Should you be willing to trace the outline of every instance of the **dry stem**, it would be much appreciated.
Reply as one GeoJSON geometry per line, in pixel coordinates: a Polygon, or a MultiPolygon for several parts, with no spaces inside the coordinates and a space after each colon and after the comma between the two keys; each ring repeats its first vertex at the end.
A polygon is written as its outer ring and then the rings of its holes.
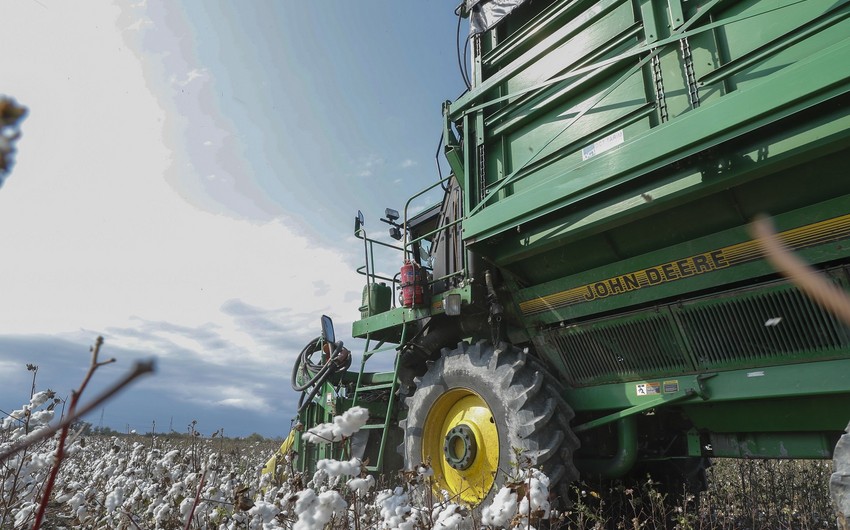
{"type": "Polygon", "coordinates": [[[767,261],[782,274],[787,277],[807,295],[820,305],[845,322],[850,326],[850,299],[844,291],[826,280],[798,257],[788,250],[781,240],[777,237],[769,218],[760,216],[753,221],[750,226],[751,235],[760,243],[765,254],[767,261]]]}
{"type": "Polygon", "coordinates": [[[121,390],[137,378],[154,370],[153,361],[136,362],[130,372],[87,405],[77,410],[78,401],[97,368],[115,361],[115,359],[110,359],[106,361],[99,361],[98,356],[104,338],[98,337],[95,346],[91,348],[92,356],[88,371],[79,388],[72,393],[72,398],[67,417],[56,425],[39,431],[33,435],[27,436],[4,451],[0,455],[0,463],[16,453],[52,436],[57,432],[61,430],[52,469],[46,485],[42,493],[42,497],[32,529],[36,530],[40,528],[46,509],[60,466],[65,454],[64,450],[70,426],[78,419],[103,403],[121,390]]]}
{"type": "MultiPolygon", "coordinates": [[[[101,366],[115,362],[114,358],[102,362],[98,361],[99,350],[103,343],[103,337],[98,336],[94,347],[91,348],[92,356],[89,368],[79,388],[73,392],[66,420],[60,423],[57,429],[61,426],[61,434],[58,442],[53,466],[46,485],[42,493],[42,497],[32,530],[39,530],[46,510],[59,469],[65,454],[64,449],[72,419],[81,416],[85,411],[76,414],[76,408],[80,397],[97,369],[101,366]]],[[[133,377],[120,386],[114,388],[115,393],[137,376],[133,377]]],[[[27,440],[31,444],[35,440],[27,440]]]]}
{"type": "Polygon", "coordinates": [[[185,525],[184,530],[189,530],[191,525],[192,518],[200,498],[202,490],[205,480],[207,472],[207,467],[205,464],[199,483],[194,500],[186,521],[185,525]]]}

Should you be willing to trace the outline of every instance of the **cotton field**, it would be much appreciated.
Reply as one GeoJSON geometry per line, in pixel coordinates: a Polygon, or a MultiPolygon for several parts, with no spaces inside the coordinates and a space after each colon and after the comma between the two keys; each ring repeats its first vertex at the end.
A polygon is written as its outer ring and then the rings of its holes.
{"type": "MultiPolygon", "coordinates": [[[[835,528],[826,490],[829,462],[719,461],[710,469],[709,491],[676,499],[667,498],[650,477],[632,486],[614,483],[608,491],[596,491],[583,484],[576,485],[571,509],[556,511],[545,474],[533,467],[514,470],[514,477],[485,505],[472,509],[429,492],[433,471],[425,463],[395,478],[377,480],[364,472],[360,460],[321,460],[314,475],[305,478],[292,470],[292,455],[278,455],[278,469],[285,473],[279,481],[260,472],[279,444],[198,436],[193,424],[185,436],[70,436],[40,528],[49,529],[207,529],[378,530],[391,529],[414,530],[476,528],[508,529],[551,528],[835,528]]],[[[58,435],[11,454],[0,465],[2,492],[0,499],[0,529],[32,529],[55,458],[58,435]]],[[[30,401],[7,415],[0,424],[0,454],[46,428],[54,418],[60,401],[49,391],[34,393],[30,401]]],[[[364,409],[354,408],[330,423],[312,428],[306,438],[317,444],[342,439],[357,431],[368,419],[364,409]]]]}
{"type": "MultiPolygon", "coordinates": [[[[448,529],[472,526],[474,514],[447,498],[425,508],[413,500],[422,497],[432,471],[423,465],[403,483],[391,488],[376,488],[375,478],[364,473],[360,460],[320,460],[315,475],[306,480],[292,472],[279,485],[261,471],[271,453],[269,444],[243,444],[237,448],[234,441],[195,437],[95,437],[70,438],[41,528],[177,529],[182,528],[229,530],[242,529],[282,529],[307,530],[327,528],[429,528],[448,529]]],[[[2,508],[0,527],[20,529],[33,527],[46,481],[55,461],[56,437],[15,453],[2,463],[2,508]]],[[[519,500],[515,491],[505,488],[486,510],[482,522],[496,528],[527,527],[529,523],[549,516],[547,478],[537,470],[529,470],[530,495],[519,500]]],[[[59,403],[50,392],[40,392],[2,421],[2,451],[45,428],[54,416],[54,407],[59,403]]],[[[368,419],[365,409],[354,408],[330,424],[318,426],[308,434],[315,443],[341,439],[357,431],[368,419]]],[[[281,458],[281,465],[286,467],[288,458],[281,458]]]]}

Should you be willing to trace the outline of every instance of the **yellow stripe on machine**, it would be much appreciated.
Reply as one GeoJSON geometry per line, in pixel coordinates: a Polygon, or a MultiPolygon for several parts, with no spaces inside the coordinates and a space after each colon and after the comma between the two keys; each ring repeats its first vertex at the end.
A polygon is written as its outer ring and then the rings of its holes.
{"type": "MultiPolygon", "coordinates": [[[[525,316],[563,308],[568,306],[623,294],[633,291],[707,273],[763,258],[763,252],[758,242],[750,240],[624,274],[600,280],[548,295],[521,302],[520,309],[525,316]]],[[[784,231],[778,234],[779,239],[792,250],[796,250],[850,237],[850,214],[784,231]]]]}

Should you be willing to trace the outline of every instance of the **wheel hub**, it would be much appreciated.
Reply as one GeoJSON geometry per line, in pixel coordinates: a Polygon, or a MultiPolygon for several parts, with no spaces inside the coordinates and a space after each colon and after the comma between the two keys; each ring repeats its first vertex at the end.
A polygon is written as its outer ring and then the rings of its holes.
{"type": "Polygon", "coordinates": [[[429,461],[433,463],[437,487],[474,506],[485,498],[493,485],[499,468],[499,435],[493,413],[481,395],[471,389],[460,387],[443,392],[432,405],[423,425],[422,435],[421,462],[429,461]]]}
{"type": "Polygon", "coordinates": [[[443,449],[445,458],[448,464],[453,468],[457,470],[463,470],[468,469],[475,458],[477,450],[477,445],[475,439],[475,434],[469,426],[465,424],[460,424],[450,430],[446,435],[443,449]]]}

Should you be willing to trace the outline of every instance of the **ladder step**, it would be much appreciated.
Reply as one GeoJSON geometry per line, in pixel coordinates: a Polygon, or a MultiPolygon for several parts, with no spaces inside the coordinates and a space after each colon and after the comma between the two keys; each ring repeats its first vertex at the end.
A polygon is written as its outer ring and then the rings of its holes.
{"type": "Polygon", "coordinates": [[[384,429],[384,424],[369,424],[361,427],[361,430],[368,429],[366,430],[384,429]]]}
{"type": "Polygon", "coordinates": [[[392,346],[378,348],[374,350],[366,351],[364,354],[365,357],[368,358],[378,353],[389,351],[396,351],[398,347],[395,345],[390,345],[392,346]]]}
{"type": "Polygon", "coordinates": [[[359,387],[358,392],[366,392],[376,390],[385,389],[389,389],[393,387],[394,383],[381,383],[383,384],[367,385],[363,385],[359,387]]]}

